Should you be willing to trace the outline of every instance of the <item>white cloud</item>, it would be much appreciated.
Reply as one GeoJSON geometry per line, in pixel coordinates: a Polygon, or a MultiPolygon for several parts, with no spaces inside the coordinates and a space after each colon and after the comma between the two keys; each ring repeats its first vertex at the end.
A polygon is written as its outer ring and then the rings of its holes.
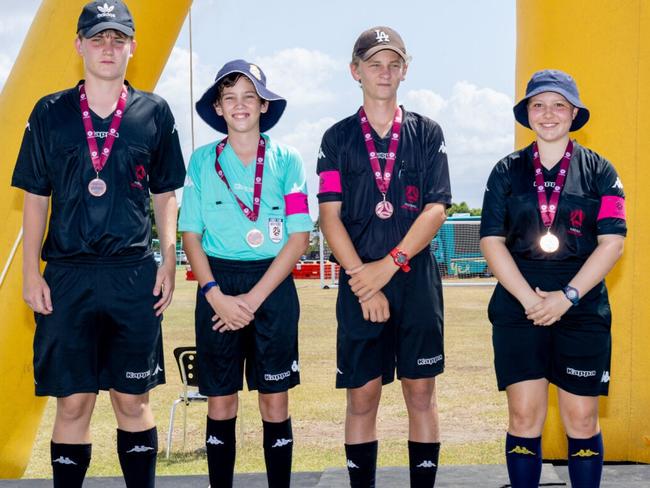
{"type": "Polygon", "coordinates": [[[278,136],[278,140],[294,147],[298,150],[303,158],[308,185],[310,214],[314,220],[318,213],[318,205],[316,197],[318,190],[318,178],[316,174],[316,165],[318,149],[324,132],[337,121],[333,118],[329,117],[325,117],[313,122],[304,120],[298,123],[289,133],[278,136]]]}
{"type": "Polygon", "coordinates": [[[4,84],[4,83],[9,75],[13,65],[12,59],[7,55],[3,53],[0,53],[0,90],[4,84]]]}
{"type": "Polygon", "coordinates": [[[331,103],[335,101],[335,93],[325,87],[332,77],[342,70],[345,64],[337,61],[328,55],[319,51],[296,47],[279,51],[270,56],[256,58],[255,62],[260,65],[267,77],[267,86],[291,102],[292,106],[301,106],[331,103]]]}
{"type": "Polygon", "coordinates": [[[410,90],[405,97],[405,103],[407,108],[432,118],[440,123],[445,134],[450,170],[453,198],[455,202],[466,201],[472,206],[480,206],[485,182],[494,164],[501,158],[513,150],[514,138],[514,125],[512,113],[512,100],[506,95],[489,88],[480,88],[466,81],[459,81],[454,86],[448,99],[430,90],[410,90]]]}

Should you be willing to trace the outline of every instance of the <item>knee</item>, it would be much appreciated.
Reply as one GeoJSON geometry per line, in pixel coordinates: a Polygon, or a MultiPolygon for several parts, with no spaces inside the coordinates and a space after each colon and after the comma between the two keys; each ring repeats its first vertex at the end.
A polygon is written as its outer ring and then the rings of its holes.
{"type": "Polygon", "coordinates": [[[435,397],[431,391],[427,389],[410,389],[405,392],[404,396],[407,408],[410,412],[421,413],[429,412],[437,410],[437,405],[435,397]]]}
{"type": "Polygon", "coordinates": [[[112,396],[113,406],[117,415],[123,418],[138,419],[145,415],[149,405],[148,399],[148,395],[137,395],[115,394],[112,396]]]}
{"type": "Polygon", "coordinates": [[[69,397],[59,399],[57,406],[57,417],[61,420],[67,422],[77,422],[87,420],[90,418],[94,404],[94,399],[82,397],[83,398],[75,398],[69,397]]]}
{"type": "Polygon", "coordinates": [[[260,395],[259,402],[260,412],[263,420],[270,422],[284,422],[288,417],[288,398],[286,394],[285,395],[279,394],[279,396],[273,395],[260,395]]]}
{"type": "Polygon", "coordinates": [[[509,417],[509,431],[514,435],[526,437],[540,435],[545,416],[545,409],[538,408],[535,406],[529,406],[525,408],[510,408],[509,417]]]}
{"type": "Polygon", "coordinates": [[[598,423],[598,415],[596,411],[590,409],[572,408],[565,412],[564,418],[566,423],[565,427],[569,436],[579,438],[587,438],[597,434],[599,430],[598,423]]]}
{"type": "Polygon", "coordinates": [[[230,396],[209,397],[208,402],[208,416],[214,420],[228,420],[233,418],[237,415],[238,405],[238,400],[237,395],[228,395],[230,396]]]}
{"type": "Polygon", "coordinates": [[[378,401],[373,397],[357,395],[351,395],[348,397],[347,408],[348,415],[359,416],[363,416],[376,415],[378,407],[378,401]]]}

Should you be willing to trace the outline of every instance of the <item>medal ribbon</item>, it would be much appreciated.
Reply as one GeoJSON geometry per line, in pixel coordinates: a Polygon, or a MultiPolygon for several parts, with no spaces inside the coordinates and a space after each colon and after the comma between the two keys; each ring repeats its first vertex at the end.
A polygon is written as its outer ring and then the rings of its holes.
{"type": "Polygon", "coordinates": [[[374,175],[376,184],[384,199],[390,184],[400,137],[400,131],[402,119],[399,107],[396,109],[391,132],[391,139],[389,145],[384,174],[382,175],[376,149],[371,133],[370,125],[365,110],[361,106],[359,113],[361,128],[364,138],[370,162],[374,175]]]}
{"type": "Polygon", "coordinates": [[[82,120],[86,134],[89,151],[93,166],[98,175],[100,171],[104,168],[109,157],[119,128],[127,101],[128,92],[125,86],[123,86],[109,129],[103,148],[100,156],[91,117],[89,105],[84,85],[80,85],[80,104],[82,115],[82,120]]]}
{"type": "Polygon", "coordinates": [[[250,221],[254,222],[258,219],[261,200],[262,184],[264,167],[265,151],[265,142],[264,137],[260,136],[257,152],[254,186],[253,197],[253,209],[251,210],[247,205],[242,202],[232,190],[229,184],[222,168],[218,160],[227,143],[227,137],[220,142],[216,147],[215,167],[217,174],[234,197],[245,215],[250,221]]]}
{"type": "Polygon", "coordinates": [[[533,143],[533,164],[535,172],[535,182],[541,216],[545,227],[549,230],[553,223],[556,215],[559,198],[566,179],[573,150],[573,142],[569,140],[563,157],[560,163],[560,167],[549,202],[547,198],[544,179],[542,172],[542,165],[538,149],[536,142],[533,143]]]}

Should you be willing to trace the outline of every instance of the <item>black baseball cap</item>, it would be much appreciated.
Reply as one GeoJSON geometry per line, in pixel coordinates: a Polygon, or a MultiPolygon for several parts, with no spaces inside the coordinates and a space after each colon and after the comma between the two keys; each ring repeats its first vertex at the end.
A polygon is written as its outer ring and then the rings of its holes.
{"type": "Polygon", "coordinates": [[[373,55],[382,50],[392,50],[402,57],[407,64],[411,58],[407,54],[405,45],[401,37],[396,31],[389,27],[383,26],[377,26],[369,29],[360,34],[354,45],[353,52],[353,58],[359,58],[363,61],[367,61],[373,55]]]}
{"type": "Polygon", "coordinates": [[[130,37],[134,36],[135,29],[133,19],[125,3],[120,0],[103,0],[91,2],[85,5],[78,20],[77,29],[77,33],[86,39],[94,36],[100,32],[111,29],[121,32],[130,37]]]}

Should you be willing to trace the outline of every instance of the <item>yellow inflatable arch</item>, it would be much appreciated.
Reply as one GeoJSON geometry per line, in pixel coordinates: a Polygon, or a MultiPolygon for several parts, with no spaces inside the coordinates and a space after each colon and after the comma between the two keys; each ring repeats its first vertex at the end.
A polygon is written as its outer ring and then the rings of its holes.
{"type": "MultiPolygon", "coordinates": [[[[650,282],[650,253],[646,243],[650,241],[650,226],[644,224],[644,217],[650,214],[650,191],[639,191],[649,178],[643,166],[650,163],[650,49],[650,9],[644,0],[613,2],[609,0],[517,0],[517,98],[522,95],[527,79],[535,70],[552,67],[568,71],[577,79],[583,99],[592,111],[592,120],[576,137],[614,162],[623,180],[627,197],[629,234],[625,256],[608,278],[614,317],[614,348],[610,397],[601,401],[602,425],[607,447],[606,460],[650,462],[650,334],[646,324],[650,323],[650,304],[644,299],[650,282]]],[[[10,76],[0,96],[0,169],[6,197],[0,200],[0,217],[4,226],[0,238],[0,316],[5,317],[0,326],[0,440],[0,478],[21,477],[27,464],[45,401],[34,397],[31,347],[33,332],[33,318],[21,299],[21,253],[20,249],[22,194],[8,186],[27,117],[35,101],[44,94],[69,87],[81,77],[82,69],[80,60],[72,48],[76,19],[85,0],[43,0],[10,76]],[[70,38],[70,45],[59,40],[70,38]]],[[[137,23],[138,50],[129,68],[128,78],[138,87],[151,90],[155,86],[190,6],[192,0],[128,0],[137,23]]],[[[544,439],[544,458],[559,459],[566,458],[566,445],[557,409],[557,398],[552,394],[544,439]]],[[[517,127],[516,139],[518,148],[529,141],[531,134],[517,127]]]]}
{"type": "MultiPolygon", "coordinates": [[[[621,177],[626,195],[628,234],[624,256],[607,279],[613,314],[613,351],[610,396],[600,402],[601,424],[606,446],[605,459],[611,461],[633,461],[650,463],[650,292],[650,226],[647,219],[650,214],[650,190],[642,188],[650,183],[650,44],[650,6],[646,0],[629,0],[622,2],[603,0],[517,0],[517,56],[516,77],[517,99],[524,95],[526,82],[535,70],[547,68],[557,68],[571,73],[577,81],[582,99],[591,111],[591,121],[573,137],[613,161],[621,177]]],[[[554,390],[549,401],[549,413],[543,439],[544,459],[566,459],[566,442],[557,407],[557,396],[554,390]]],[[[531,132],[517,127],[516,144],[520,148],[531,140],[531,132]]]]}
{"type": "MultiPolygon", "coordinates": [[[[4,197],[0,201],[0,219],[2,223],[0,238],[0,317],[3,317],[0,327],[0,478],[16,478],[22,475],[26,467],[44,406],[44,399],[34,397],[32,360],[33,316],[22,300],[21,252],[22,192],[9,187],[12,172],[28,116],[36,100],[46,94],[73,86],[83,73],[81,60],[73,48],[77,18],[86,0],[43,0],[29,31],[13,69],[0,95],[0,171],[4,197]]],[[[128,79],[139,88],[151,91],[155,86],[178,35],[192,0],[129,0],[128,4],[136,22],[136,37],[139,42],[135,55],[129,66],[128,79]]]]}

